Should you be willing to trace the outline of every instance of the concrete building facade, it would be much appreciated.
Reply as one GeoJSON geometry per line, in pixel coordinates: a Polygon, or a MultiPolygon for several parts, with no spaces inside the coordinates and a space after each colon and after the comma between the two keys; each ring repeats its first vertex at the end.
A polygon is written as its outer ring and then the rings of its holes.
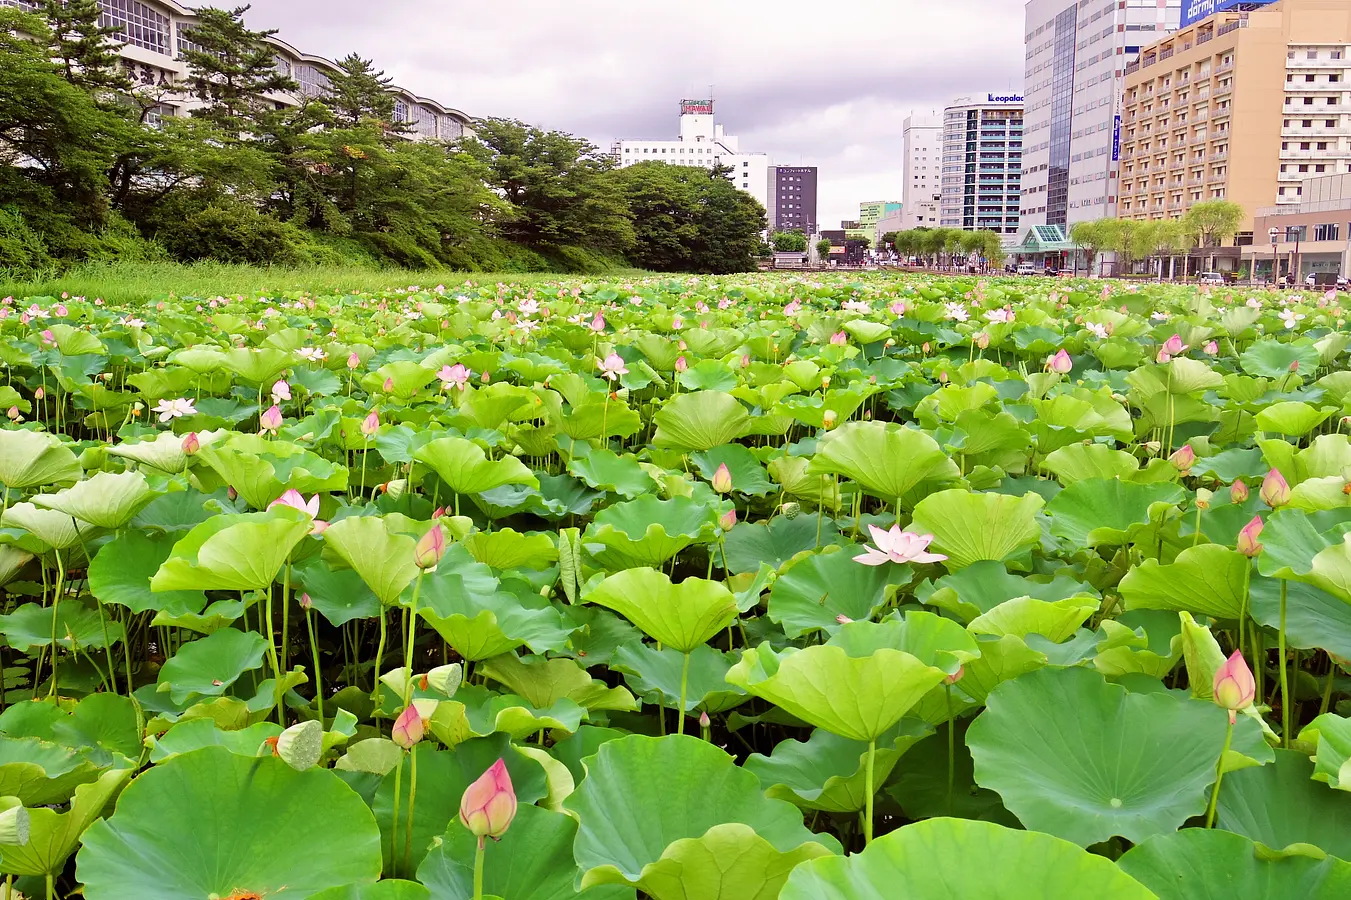
{"type": "Polygon", "coordinates": [[[938,227],[941,180],[943,117],[935,115],[929,116],[910,115],[903,122],[903,171],[904,183],[901,218],[903,226],[900,230],[908,230],[918,227],[938,227]]]}
{"type": "Polygon", "coordinates": [[[818,167],[796,166],[769,166],[768,171],[768,200],[767,209],[771,231],[780,230],[798,230],[808,235],[814,235],[818,228],[817,205],[818,167]]]}
{"type": "Polygon", "coordinates": [[[1144,45],[1179,26],[1181,0],[1028,0],[1025,6],[1025,114],[1020,228],[1052,224],[1066,230],[1072,223],[1115,215],[1118,167],[1117,146],[1122,78],[1126,67],[1144,45]]]}
{"type": "Polygon", "coordinates": [[[731,169],[727,177],[734,185],[752,195],[768,210],[770,205],[769,190],[769,157],[764,153],[741,151],[737,137],[725,134],[723,126],[714,121],[713,100],[682,100],[680,108],[679,137],[671,141],[640,140],[622,139],[613,143],[611,151],[619,166],[624,167],[647,161],[658,161],[673,165],[697,166],[709,169],[719,165],[731,169]]]}
{"type": "Polygon", "coordinates": [[[1199,201],[1225,199],[1242,205],[1246,214],[1241,232],[1249,236],[1261,231],[1255,222],[1259,209],[1282,205],[1299,206],[1305,199],[1304,184],[1311,179],[1351,172],[1351,5],[1344,0],[1285,0],[1251,10],[1231,9],[1217,13],[1143,49],[1138,61],[1128,66],[1124,90],[1119,216],[1135,219],[1178,218],[1199,201]]]}
{"type": "Polygon", "coordinates": [[[873,246],[877,246],[880,236],[879,223],[889,216],[899,215],[903,208],[903,203],[899,201],[866,201],[859,204],[859,225],[873,246]]]}
{"type": "MultiPolygon", "coordinates": [[[[189,91],[174,89],[188,77],[188,67],[181,57],[182,50],[192,47],[191,30],[198,18],[193,10],[170,0],[100,0],[102,26],[121,29],[120,55],[124,69],[140,89],[158,89],[158,104],[151,119],[184,115],[201,103],[189,91]]],[[[389,89],[396,96],[395,113],[398,121],[409,126],[408,136],[415,139],[457,140],[470,132],[470,117],[461,111],[397,86],[389,89]]],[[[280,104],[298,105],[303,98],[322,98],[328,85],[328,74],[338,70],[334,61],[303,52],[275,36],[266,40],[275,49],[275,67],[300,85],[299,95],[279,94],[269,98],[280,104]]],[[[41,12],[41,4],[31,0],[0,0],[0,6],[16,7],[30,12],[41,12]]]]}
{"type": "Polygon", "coordinates": [[[939,223],[942,227],[969,230],[989,230],[1005,235],[1018,235],[1020,214],[1024,115],[1023,96],[988,93],[982,97],[961,97],[944,111],[944,120],[939,223]]]}
{"type": "Polygon", "coordinates": [[[1244,265],[1259,282],[1269,280],[1274,269],[1279,278],[1293,272],[1298,282],[1310,273],[1351,274],[1351,174],[1317,176],[1303,183],[1304,192],[1299,203],[1270,206],[1257,210],[1254,225],[1254,240],[1241,249],[1244,265]]]}

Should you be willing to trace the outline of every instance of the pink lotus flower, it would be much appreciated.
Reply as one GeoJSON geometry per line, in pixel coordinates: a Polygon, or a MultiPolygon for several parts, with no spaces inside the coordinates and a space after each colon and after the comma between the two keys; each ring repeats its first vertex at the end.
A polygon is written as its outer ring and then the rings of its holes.
{"type": "Polygon", "coordinates": [[[620,376],[629,373],[624,361],[618,354],[611,352],[599,365],[602,376],[609,380],[614,381],[620,376]]]}
{"type": "Polygon", "coordinates": [[[438,521],[425,533],[415,546],[414,553],[414,562],[419,569],[428,569],[435,568],[446,552],[445,532],[438,521]]]}
{"type": "Polygon", "coordinates": [[[1242,480],[1237,480],[1231,484],[1230,493],[1231,501],[1236,504],[1240,504],[1246,501],[1250,495],[1249,487],[1242,480]]]}
{"type": "Polygon", "coordinates": [[[948,559],[945,555],[926,552],[927,548],[934,539],[932,534],[920,535],[902,530],[898,524],[886,531],[870,524],[869,529],[876,546],[865,546],[865,553],[853,557],[854,561],[873,566],[881,565],[890,562],[900,564],[912,562],[925,563],[939,562],[948,559]]]}
{"type": "Polygon", "coordinates": [[[685,372],[688,368],[688,363],[683,355],[676,358],[674,368],[676,372],[685,372]]]}
{"type": "Polygon", "coordinates": [[[831,345],[842,346],[847,343],[847,334],[843,331],[839,331],[831,335],[830,342],[831,345]]]}
{"type": "Polygon", "coordinates": [[[1067,352],[1063,348],[1047,359],[1047,368],[1051,371],[1058,374],[1067,374],[1073,369],[1073,361],[1067,352]]]}
{"type": "Polygon", "coordinates": [[[354,351],[352,351],[347,358],[346,364],[350,371],[358,368],[361,362],[358,354],[354,351]]]}
{"type": "Polygon", "coordinates": [[[290,401],[292,398],[289,386],[285,380],[279,380],[271,387],[271,395],[274,405],[284,401],[290,401]]]}
{"type": "Polygon", "coordinates": [[[888,307],[890,312],[898,317],[903,316],[907,310],[906,303],[899,301],[894,302],[888,307]]]}
{"type": "Polygon", "coordinates": [[[1213,356],[1217,355],[1219,352],[1219,348],[1216,341],[1213,340],[1206,343],[1203,347],[1203,351],[1206,355],[1213,356]]]}
{"type": "Polygon", "coordinates": [[[437,377],[443,383],[443,387],[454,385],[463,391],[473,374],[462,364],[457,363],[453,366],[447,365],[438,370],[437,377]]]}
{"type": "Polygon", "coordinates": [[[260,415],[259,423],[260,427],[260,433],[269,433],[276,434],[284,422],[280,409],[275,403],[260,415]]]}
{"type": "Polygon", "coordinates": [[[181,449],[184,454],[188,456],[195,455],[200,449],[200,440],[196,432],[191,432],[183,438],[181,445],[181,449]]]}
{"type": "Polygon", "coordinates": [[[403,711],[396,720],[391,730],[391,740],[403,750],[410,750],[423,739],[425,732],[425,724],[419,711],[411,702],[403,711]]]}
{"type": "Polygon", "coordinates": [[[517,799],[504,760],[499,758],[483,775],[467,788],[462,796],[459,814],[461,823],[482,842],[486,836],[498,841],[509,827],[517,811],[517,799]]]}
{"type": "Polygon", "coordinates": [[[1188,349],[1188,345],[1183,344],[1179,334],[1176,333],[1164,342],[1162,349],[1171,356],[1176,356],[1188,349]]]}
{"type": "Polygon", "coordinates": [[[1236,712],[1250,707],[1255,699],[1255,680],[1240,651],[1236,650],[1215,673],[1212,688],[1214,702],[1228,712],[1230,725],[1236,722],[1236,712]]]}
{"type": "Polygon", "coordinates": [[[591,321],[589,326],[592,331],[598,334],[604,331],[606,327],[606,322],[602,314],[598,311],[591,321]]]}
{"type": "Polygon", "coordinates": [[[733,480],[730,471],[725,463],[721,463],[718,467],[714,475],[711,480],[711,484],[714,490],[722,494],[730,492],[733,487],[733,480]]]}
{"type": "Polygon", "coordinates": [[[319,511],[320,498],[318,494],[313,495],[310,500],[306,501],[301,493],[293,489],[288,489],[277,499],[271,502],[266,509],[270,510],[279,506],[285,506],[304,512],[312,518],[317,518],[319,511]]]}
{"type": "Polygon", "coordinates": [[[979,349],[983,350],[988,348],[990,343],[990,337],[988,333],[984,332],[980,332],[976,337],[976,345],[979,349]]]}
{"type": "Polygon", "coordinates": [[[1256,516],[1243,527],[1238,534],[1236,548],[1242,554],[1250,558],[1254,557],[1262,551],[1263,545],[1257,540],[1265,526],[1260,516],[1256,516]]]}
{"type": "Polygon", "coordinates": [[[375,434],[379,427],[380,423],[377,411],[372,410],[363,420],[360,427],[360,431],[364,436],[369,437],[375,434]]]}
{"type": "Polygon", "coordinates": [[[1272,468],[1264,478],[1259,493],[1260,498],[1270,507],[1274,509],[1288,502],[1291,494],[1291,489],[1279,470],[1272,468]]]}
{"type": "Polygon", "coordinates": [[[159,422],[166,423],[173,419],[196,414],[194,402],[185,398],[180,398],[172,400],[160,400],[152,411],[159,414],[159,422]]]}
{"type": "Polygon", "coordinates": [[[1181,448],[1173,453],[1169,458],[1170,463],[1180,472],[1185,473],[1194,465],[1196,458],[1195,451],[1191,448],[1190,444],[1186,444],[1181,448]]]}

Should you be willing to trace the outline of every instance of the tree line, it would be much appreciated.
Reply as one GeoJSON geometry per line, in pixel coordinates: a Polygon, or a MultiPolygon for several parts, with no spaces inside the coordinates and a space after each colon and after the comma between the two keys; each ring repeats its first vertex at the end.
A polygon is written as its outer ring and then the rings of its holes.
{"type": "Polygon", "coordinates": [[[29,275],[86,260],[167,258],[261,264],[350,264],[502,271],[590,271],[625,263],[653,270],[720,273],[751,270],[762,251],[765,209],[725,178],[727,171],[644,163],[623,169],[586,139],[508,119],[475,120],[472,136],[453,143],[410,139],[408,123],[397,121],[389,77],[355,53],[342,59],[321,97],[309,98],[276,64],[269,31],[251,31],[243,21],[247,8],[201,8],[181,55],[189,74],[178,83],[143,84],[128,77],[119,60],[117,30],[99,26],[99,0],[46,0],[38,13],[0,8],[0,270],[29,275]],[[187,116],[165,116],[166,103],[192,106],[187,116]],[[276,103],[278,93],[298,98],[295,104],[276,103]]]}
{"type": "Polygon", "coordinates": [[[968,230],[949,228],[922,227],[887,233],[882,238],[883,243],[891,245],[898,255],[908,258],[915,257],[923,260],[930,266],[942,268],[964,267],[971,259],[978,260],[983,267],[996,266],[1003,264],[1002,238],[999,233],[987,230],[968,230]]]}
{"type": "Polygon", "coordinates": [[[1104,251],[1114,253],[1118,272],[1131,272],[1137,262],[1145,261],[1156,264],[1158,277],[1163,278],[1165,261],[1194,248],[1207,249],[1217,248],[1237,234],[1243,222],[1245,214],[1242,206],[1231,201],[1213,200],[1196,203],[1180,218],[1153,220],[1139,220],[1108,218],[1076,223],[1071,226],[1069,238],[1085,252],[1088,271],[1093,272],[1095,258],[1104,251]]]}

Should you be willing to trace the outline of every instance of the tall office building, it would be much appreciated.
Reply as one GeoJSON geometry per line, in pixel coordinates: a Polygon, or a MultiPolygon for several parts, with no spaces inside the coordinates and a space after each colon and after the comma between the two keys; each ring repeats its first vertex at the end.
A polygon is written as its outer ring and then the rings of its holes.
{"type": "Polygon", "coordinates": [[[611,152],[620,167],[626,167],[640,162],[657,161],[673,165],[698,166],[706,168],[721,166],[731,170],[727,176],[732,183],[753,196],[769,210],[768,157],[765,153],[746,152],[740,151],[738,138],[725,134],[722,125],[714,122],[714,102],[710,100],[682,100],[680,106],[679,137],[673,141],[635,140],[620,140],[613,143],[611,152]]]}
{"type": "Polygon", "coordinates": [[[866,201],[859,204],[859,225],[873,246],[877,245],[880,235],[879,223],[888,217],[899,215],[903,207],[903,203],[898,201],[866,201]]]}
{"type": "MultiPolygon", "coordinates": [[[[1304,203],[1306,180],[1351,172],[1351,5],[1345,0],[1285,0],[1271,4],[1221,1],[1220,10],[1143,49],[1137,62],[1128,65],[1125,76],[1119,217],[1137,219],[1177,218],[1198,202],[1225,198],[1242,206],[1246,217],[1240,231],[1252,243],[1255,217],[1262,208],[1304,203]]],[[[1238,260],[1238,250],[1230,247],[1224,257],[1238,260]]]]}
{"type": "Polygon", "coordinates": [[[947,228],[994,231],[1006,235],[1017,235],[1019,227],[1023,141],[1023,96],[989,93],[983,96],[958,98],[944,113],[940,215],[940,226],[947,228]]]}
{"type": "MultiPolygon", "coordinates": [[[[1028,0],[1025,7],[1025,115],[1021,215],[1020,228],[1049,224],[1064,230],[1075,222],[1115,215],[1118,167],[1116,148],[1119,133],[1121,85],[1126,65],[1138,55],[1140,47],[1177,28],[1182,0],[1028,0]]],[[[1214,0],[1184,0],[1188,3],[1207,4],[1214,0]]]]}
{"type": "Polygon", "coordinates": [[[815,234],[818,226],[817,211],[817,187],[818,171],[816,167],[794,166],[769,166],[768,171],[769,202],[767,208],[771,230],[798,230],[808,235],[815,234]]]}
{"type": "Polygon", "coordinates": [[[902,231],[919,227],[938,227],[943,121],[942,116],[926,116],[910,115],[903,122],[903,175],[904,179],[903,206],[901,213],[902,231]]]}

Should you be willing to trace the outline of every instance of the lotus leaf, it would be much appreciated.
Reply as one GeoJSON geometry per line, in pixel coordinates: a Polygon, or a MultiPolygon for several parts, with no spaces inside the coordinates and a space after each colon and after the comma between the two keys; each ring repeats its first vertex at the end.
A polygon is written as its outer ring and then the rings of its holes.
{"type": "Polygon", "coordinates": [[[274,580],[296,546],[312,529],[312,521],[307,514],[284,505],[262,513],[218,515],[197,526],[175,544],[170,556],[151,579],[151,589],[155,591],[230,590],[241,591],[266,589],[274,580]]]}
{"type": "Polygon", "coordinates": [[[933,438],[921,431],[896,424],[873,421],[845,423],[822,438],[808,468],[808,474],[825,475],[841,475],[857,482],[867,491],[889,503],[895,503],[925,481],[939,483],[956,480],[960,474],[955,464],[933,438]]]}
{"type": "Polygon", "coordinates": [[[1222,831],[1191,828],[1169,835],[1156,836],[1131,849],[1118,860],[1120,869],[1163,897],[1173,896],[1193,900],[1302,900],[1331,900],[1351,892],[1351,864],[1328,856],[1321,860],[1299,855],[1273,858],[1263,855],[1252,841],[1242,836],[1222,831]]]}
{"type": "Polygon", "coordinates": [[[721,584],[693,577],[675,585],[660,571],[648,567],[626,570],[610,576],[583,595],[584,601],[607,607],[623,615],[655,640],[687,655],[725,627],[736,617],[737,612],[734,595],[721,584]]]}
{"type": "Polygon", "coordinates": [[[948,555],[947,566],[955,570],[983,560],[1003,561],[1040,541],[1041,527],[1036,517],[1045,502],[1039,494],[1029,493],[1019,498],[1005,494],[977,493],[960,489],[951,489],[928,495],[915,506],[910,531],[935,535],[933,549],[948,555]]]}

